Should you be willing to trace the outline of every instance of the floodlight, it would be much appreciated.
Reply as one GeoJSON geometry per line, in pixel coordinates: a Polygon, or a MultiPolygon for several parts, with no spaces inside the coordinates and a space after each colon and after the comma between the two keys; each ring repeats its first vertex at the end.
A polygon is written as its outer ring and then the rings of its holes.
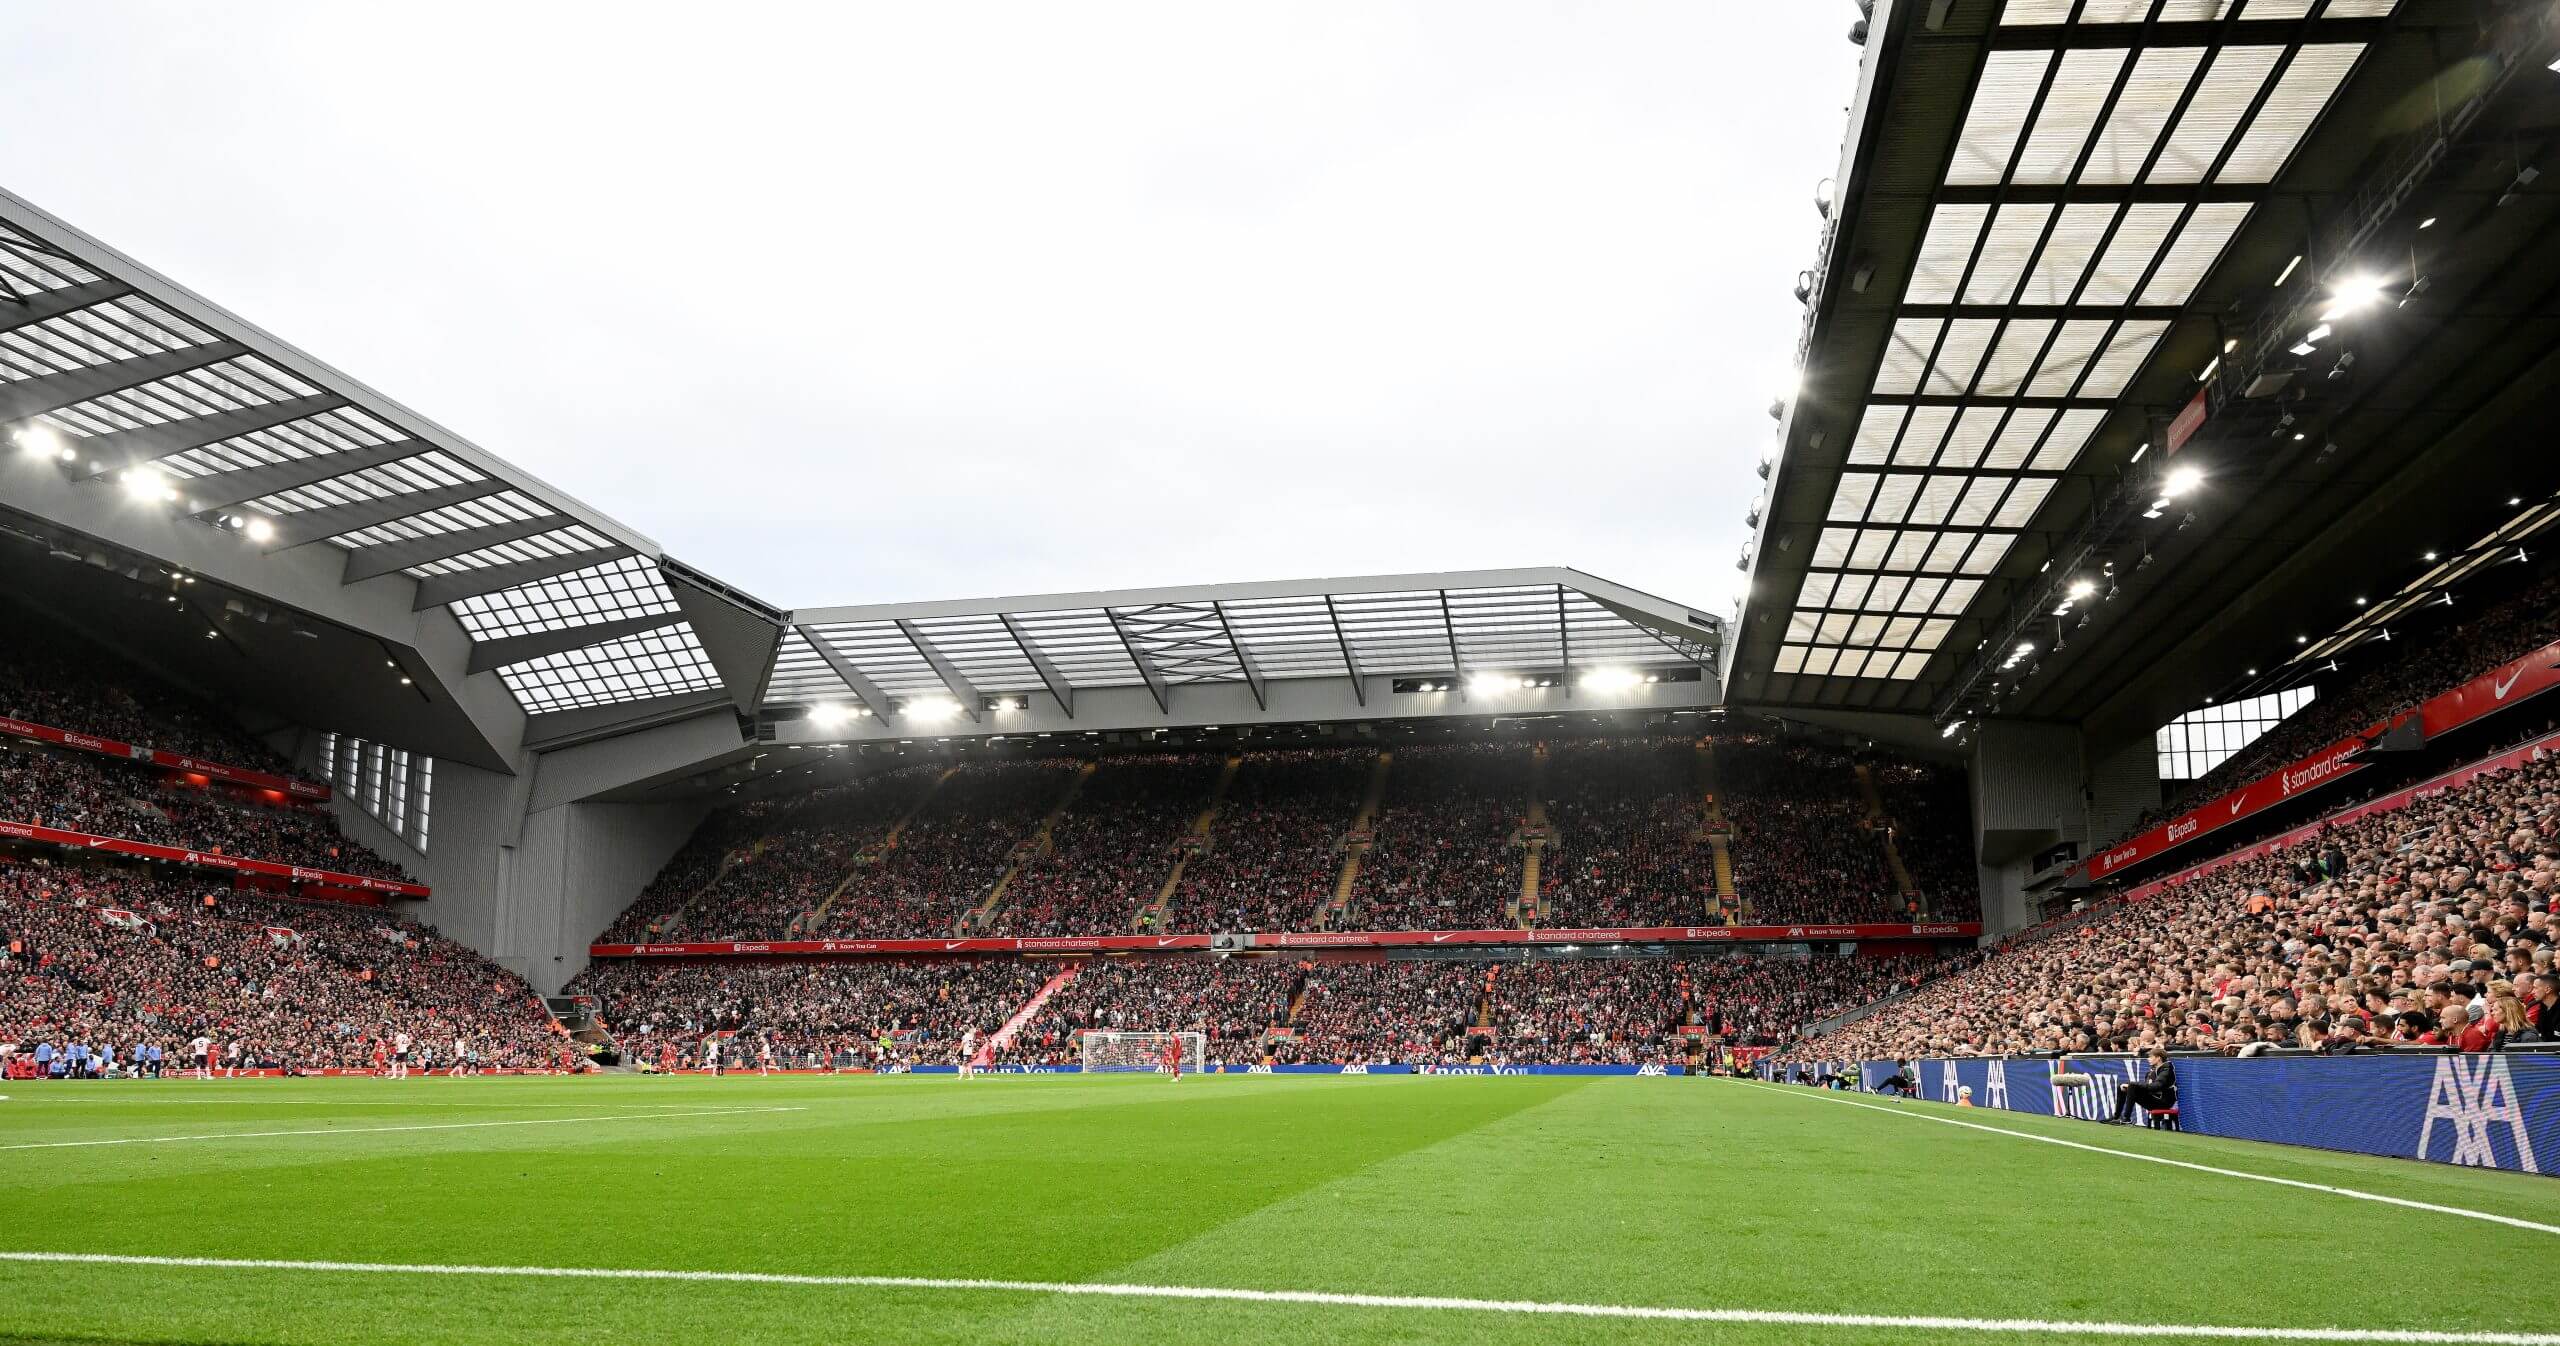
{"type": "Polygon", "coordinates": [[[2095,594],[2097,587],[2094,581],[2086,578],[2082,578],[2074,582],[2068,590],[2069,596],[2075,599],[2085,599],[2095,594]]]}
{"type": "Polygon", "coordinates": [[[811,707],[809,717],[812,722],[822,727],[834,727],[841,726],[852,718],[850,710],[840,702],[823,702],[811,707]]]}
{"type": "Polygon", "coordinates": [[[63,452],[65,447],[59,434],[48,425],[30,425],[16,432],[13,438],[23,452],[31,456],[57,457],[63,452]]]}
{"type": "Polygon", "coordinates": [[[2383,292],[2384,282],[2380,277],[2365,273],[2358,273],[2342,280],[2331,287],[2331,305],[2321,316],[2324,324],[2330,319],[2359,311],[2378,301],[2383,292]]]}
{"type": "Polygon", "coordinates": [[[265,518],[251,517],[242,530],[251,541],[263,544],[272,540],[276,534],[273,524],[265,518]]]}
{"type": "Polygon", "coordinates": [[[909,702],[904,709],[909,719],[930,723],[937,723],[949,720],[959,715],[961,708],[957,702],[947,697],[925,697],[909,702]]]}
{"type": "Polygon", "coordinates": [[[124,472],[121,483],[128,496],[139,501],[155,501],[170,493],[157,470],[146,467],[136,467],[124,472]]]}
{"type": "Polygon", "coordinates": [[[1641,676],[1631,670],[1620,668],[1593,669],[1582,677],[1582,685],[1586,690],[1599,691],[1622,691],[1637,685],[1641,676]]]}
{"type": "Polygon", "coordinates": [[[2181,466],[2170,470],[2162,488],[2163,497],[2173,499],[2192,491],[2204,479],[2201,471],[2191,466],[2181,466]]]}
{"type": "Polygon", "coordinates": [[[1469,693],[1475,695],[1488,695],[1500,691],[1509,689],[1516,685],[1516,680],[1505,676],[1483,673],[1479,673],[1469,676],[1467,685],[1469,693]]]}

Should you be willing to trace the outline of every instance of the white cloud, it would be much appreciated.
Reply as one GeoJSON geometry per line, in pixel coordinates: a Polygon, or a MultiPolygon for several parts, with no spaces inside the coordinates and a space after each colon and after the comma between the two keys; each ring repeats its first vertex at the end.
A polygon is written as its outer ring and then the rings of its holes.
{"type": "Polygon", "coordinates": [[[1812,184],[1832,171],[1856,64],[1844,4],[1729,5],[1659,4],[754,6],[22,4],[0,11],[15,73],[0,89],[1,183],[773,602],[801,605],[1319,574],[1562,563],[1718,611],[1729,601],[1770,391],[1796,336],[1791,277],[1813,259],[1812,184]]]}

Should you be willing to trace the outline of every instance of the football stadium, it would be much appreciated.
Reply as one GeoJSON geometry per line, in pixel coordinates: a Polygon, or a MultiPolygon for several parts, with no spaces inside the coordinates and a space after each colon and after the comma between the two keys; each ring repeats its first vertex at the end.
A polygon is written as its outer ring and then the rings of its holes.
{"type": "MultiPolygon", "coordinates": [[[[857,493],[804,588],[865,601],[788,608],[735,581],[786,528],[678,557],[627,521],[526,470],[505,435],[463,436],[332,364],[400,389],[399,361],[263,327],[255,287],[213,299],[0,180],[0,1343],[1483,1342],[1908,1344],[2157,1340],[2559,1344],[2560,1010],[2560,190],[2560,0],[1841,0],[1818,51],[1781,50],[1743,7],[1713,7],[1736,60],[1841,73],[1838,157],[1719,190],[1805,234],[1780,396],[1684,354],[1685,378],[1746,407],[1749,443],[1644,469],[1693,527],[1747,538],[1729,573],[1605,578],[1529,529],[1456,527],[1447,569],[1341,574],[1319,553],[1150,546],[1146,516],[1004,483],[1155,575],[1150,587],[1082,588],[1089,569],[972,569],[1017,543],[969,498],[857,493]],[[914,590],[942,566],[1024,577],[993,598],[914,590]]],[[[790,293],[796,262],[746,222],[650,279],[744,305],[790,293]]],[[[623,470],[666,479],[670,514],[795,487],[732,448],[623,470]]],[[[706,357],[702,387],[549,387],[554,401],[713,417],[727,391],[706,357]]],[[[1585,510],[1574,445],[1556,441],[1520,487],[1558,515],[1585,510]]],[[[468,345],[484,294],[373,315],[468,345]]],[[[1411,496],[1358,505],[1383,529],[1457,512],[1411,496]]],[[[1530,273],[1612,245],[1605,229],[1505,263],[1530,273]]],[[[183,238],[197,203],[128,183],[183,238]]],[[[541,287],[547,239],[492,291],[541,287]]],[[[225,137],[220,105],[157,135],[225,137]]],[[[1251,467],[1265,481],[1307,470],[1275,446],[1251,467]]]]}

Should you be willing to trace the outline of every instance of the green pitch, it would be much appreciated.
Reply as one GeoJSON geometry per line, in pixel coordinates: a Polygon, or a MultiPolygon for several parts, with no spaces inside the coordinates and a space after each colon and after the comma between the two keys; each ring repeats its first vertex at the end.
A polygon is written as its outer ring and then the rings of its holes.
{"type": "MultiPolygon", "coordinates": [[[[1690,1079],[1215,1077],[743,1079],[296,1081],[0,1085],[0,1251],[487,1267],[611,1268],[1192,1287],[1933,1318],[2560,1333],[2560,1295],[2548,1275],[2560,1234],[2123,1158],[1920,1120],[1947,1118],[2550,1225],[2560,1222],[2560,1187],[2548,1180],[1915,1104],[1855,1106],[1800,1090],[1690,1079]]],[[[1906,1324],[1668,1321],[1436,1306],[1266,1302],[976,1287],[711,1282],[0,1260],[0,1342],[413,1343],[793,1342],[1256,1343],[2079,1342],[2108,1336],[1906,1324]]]]}

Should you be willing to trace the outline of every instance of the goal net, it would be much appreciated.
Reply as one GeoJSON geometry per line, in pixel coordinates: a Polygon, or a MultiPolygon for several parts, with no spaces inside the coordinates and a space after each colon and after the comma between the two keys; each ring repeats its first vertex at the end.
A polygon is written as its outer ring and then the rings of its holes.
{"type": "Polygon", "coordinates": [[[1081,1068],[1086,1073],[1161,1071],[1167,1065],[1167,1046],[1176,1044],[1182,1070],[1195,1073],[1204,1070],[1205,1035],[1198,1032],[1148,1032],[1088,1030],[1079,1035],[1081,1068]]]}

